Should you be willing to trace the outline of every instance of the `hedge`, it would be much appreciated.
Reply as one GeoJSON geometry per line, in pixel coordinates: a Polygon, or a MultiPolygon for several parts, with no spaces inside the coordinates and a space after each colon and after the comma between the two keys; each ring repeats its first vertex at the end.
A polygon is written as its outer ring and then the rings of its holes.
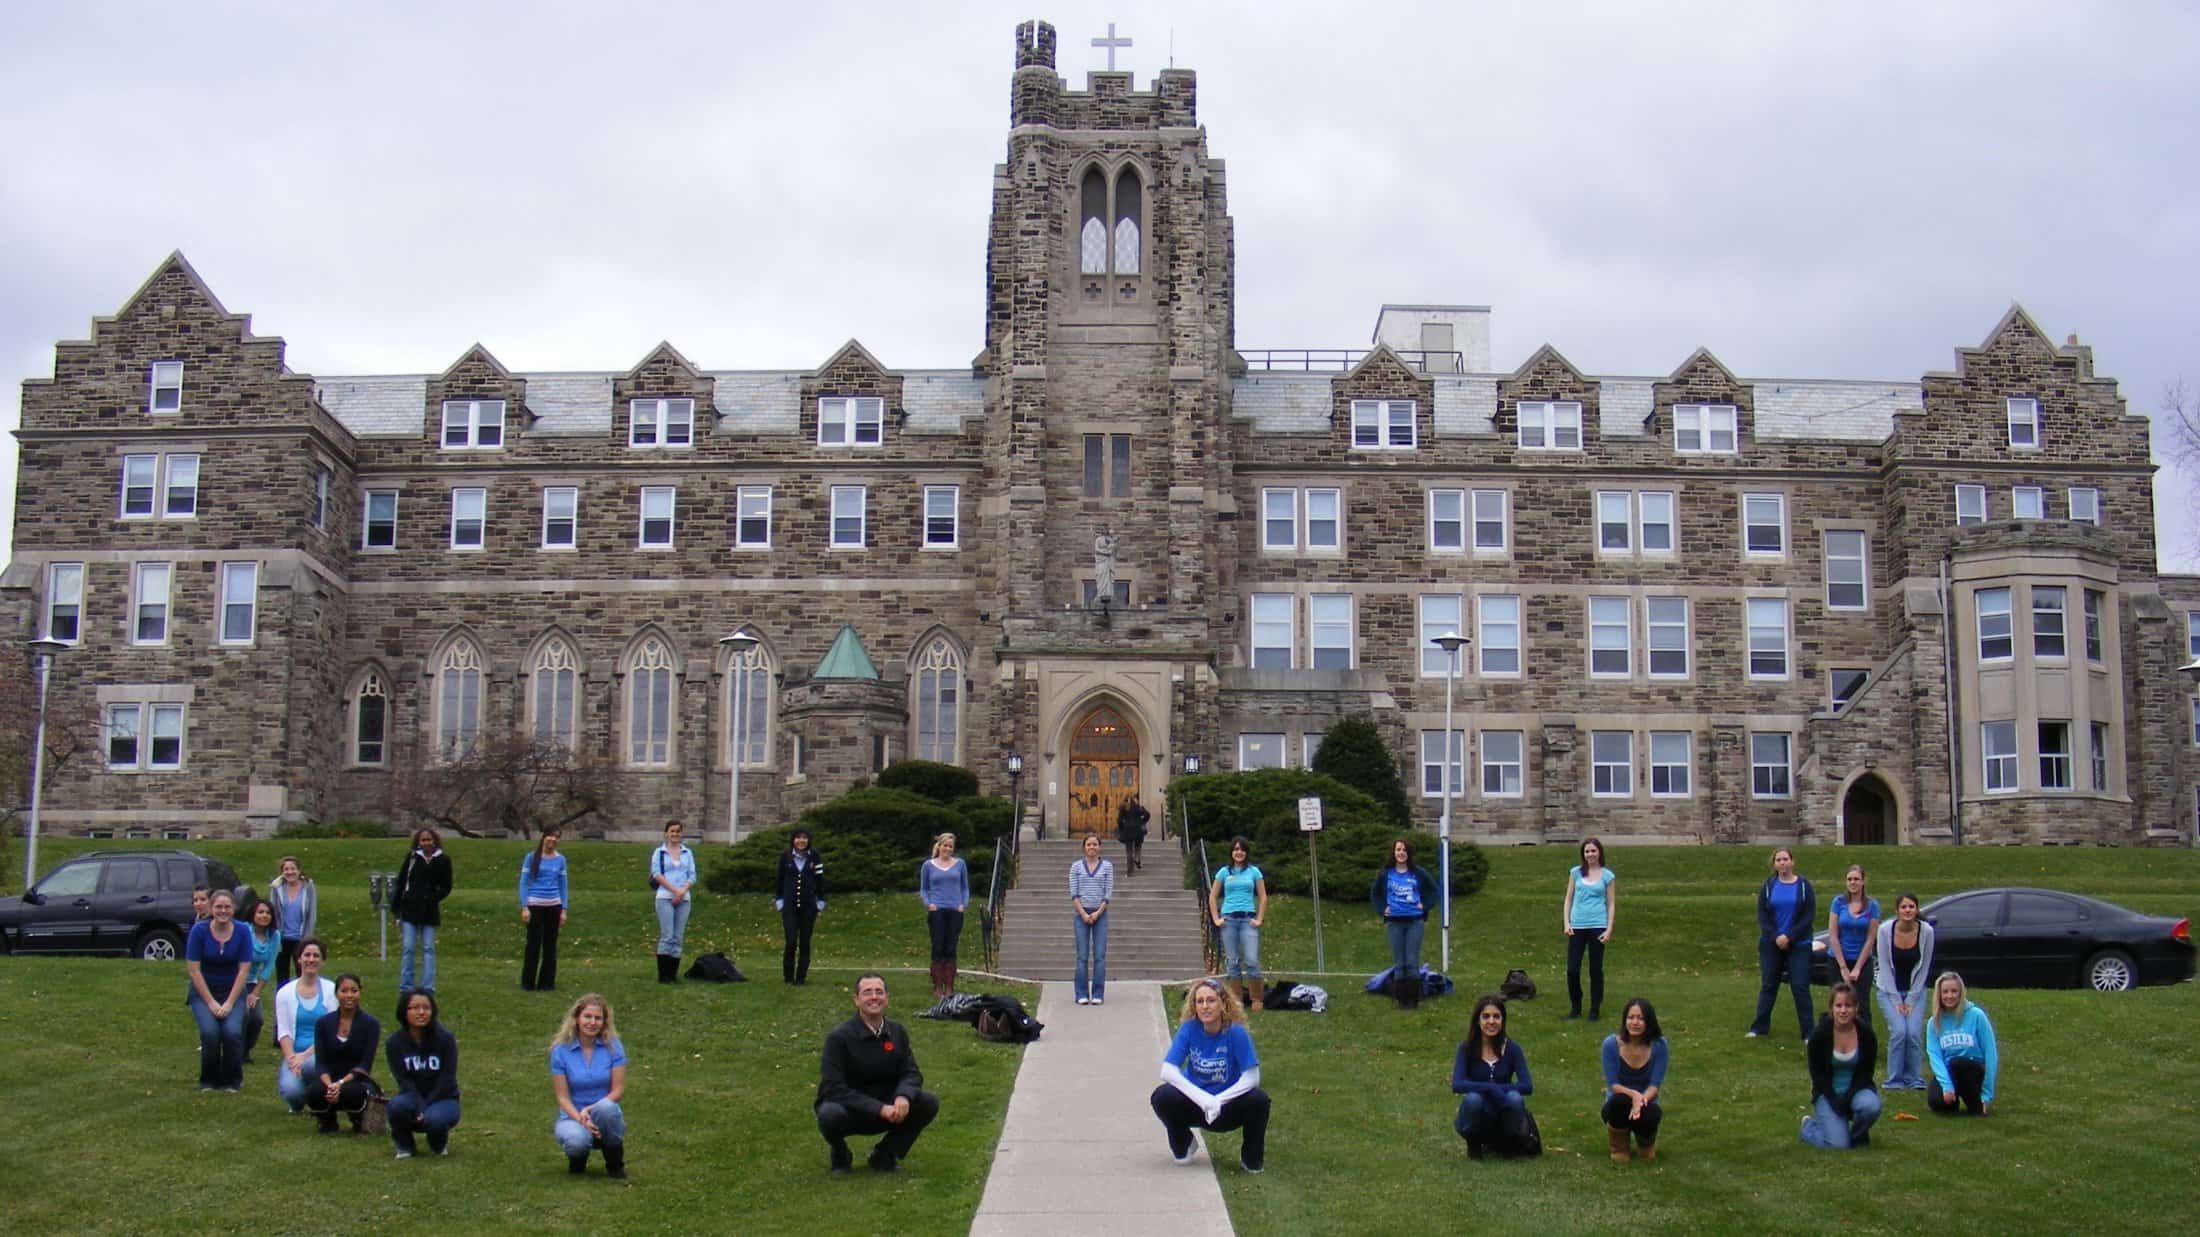
{"type": "MultiPolygon", "coordinates": [[[[1396,830],[1383,806],[1363,793],[1323,775],[1300,770],[1276,769],[1178,778],[1169,787],[1173,819],[1189,809],[1191,839],[1207,841],[1209,863],[1218,867],[1229,862],[1228,844],[1233,836],[1245,836],[1272,894],[1308,894],[1311,884],[1306,841],[1298,826],[1297,799],[1307,796],[1322,798],[1325,818],[1320,844],[1324,890],[1330,897],[1364,898],[1393,841],[1405,835],[1413,849],[1416,864],[1438,872],[1438,841],[1426,832],[1396,830]]],[[[1488,876],[1488,860],[1472,842],[1453,840],[1451,893],[1455,899],[1470,897],[1482,888],[1488,876]]],[[[1198,880],[1196,852],[1187,862],[1187,882],[1198,880]]]]}
{"type": "Polygon", "coordinates": [[[866,786],[814,807],[793,823],[754,833],[721,854],[705,878],[705,887],[720,894],[774,892],[778,860],[798,828],[810,831],[813,847],[826,863],[827,894],[862,892],[915,892],[918,866],[930,853],[933,838],[944,831],[957,834],[957,853],[970,867],[973,897],[984,896],[990,880],[995,846],[1008,831],[1012,810],[1006,801],[975,796],[958,797],[951,807],[905,789],[866,786]]]}

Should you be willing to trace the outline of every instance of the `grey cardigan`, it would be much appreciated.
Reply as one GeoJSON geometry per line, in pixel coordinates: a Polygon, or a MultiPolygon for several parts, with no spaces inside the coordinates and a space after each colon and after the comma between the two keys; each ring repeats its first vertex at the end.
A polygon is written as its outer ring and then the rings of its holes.
{"type": "Polygon", "coordinates": [[[1889,917],[1881,922],[1877,936],[1875,988],[1889,1000],[1919,1006],[1925,1004],[1925,992],[1931,985],[1935,930],[1930,922],[1919,919],[1918,961],[1908,992],[1898,988],[1895,980],[1893,932],[1896,920],[1889,917]]]}

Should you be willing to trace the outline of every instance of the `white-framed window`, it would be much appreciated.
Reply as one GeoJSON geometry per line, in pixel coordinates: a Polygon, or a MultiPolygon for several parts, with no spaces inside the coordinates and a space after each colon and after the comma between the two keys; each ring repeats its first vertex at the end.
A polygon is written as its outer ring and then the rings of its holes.
{"type": "Polygon", "coordinates": [[[1301,768],[1311,769],[1320,749],[1326,732],[1312,730],[1301,733],[1301,768]]]}
{"type": "Polygon", "coordinates": [[[737,548],[769,548],[771,544],[772,524],[773,487],[769,485],[744,485],[737,488],[735,542],[737,548]]]}
{"type": "Polygon", "coordinates": [[[1590,675],[1597,678],[1626,678],[1632,674],[1631,600],[1622,596],[1593,596],[1588,599],[1590,675]]]}
{"type": "Polygon", "coordinates": [[[363,493],[362,550],[394,549],[397,543],[398,491],[393,489],[369,489],[363,493]]]}
{"type": "Polygon", "coordinates": [[[178,703],[155,703],[146,706],[148,739],[145,767],[150,770],[179,770],[183,763],[184,706],[178,703]]]}
{"type": "Polygon", "coordinates": [[[1507,491],[1494,489],[1477,489],[1472,492],[1474,529],[1473,536],[1473,548],[1477,553],[1504,552],[1509,548],[1509,497],[1507,491]]]}
{"type": "Polygon", "coordinates": [[[225,645],[251,645],[255,640],[258,570],[259,564],[255,561],[221,563],[219,571],[218,643],[225,645]]]}
{"type": "Polygon", "coordinates": [[[141,750],[142,706],[138,704],[116,704],[107,706],[105,724],[108,769],[131,770],[141,767],[142,757],[141,750]]]}
{"type": "Polygon", "coordinates": [[[2071,724],[2067,721],[2041,721],[2037,727],[2039,775],[2039,787],[2044,790],[2072,790],[2073,764],[2071,737],[2071,724]]]}
{"type": "Polygon", "coordinates": [[[2082,522],[2098,526],[2101,522],[2099,489],[2092,487],[2071,487],[2066,491],[2069,519],[2074,522],[2082,522]]]}
{"type": "Polygon", "coordinates": [[[1752,679],[1765,680],[1786,679],[1789,674],[1788,639],[1788,603],[1785,598],[1745,598],[1747,630],[1748,676],[1752,679]]]}
{"type": "Polygon", "coordinates": [[[1294,598],[1287,594],[1253,594],[1250,600],[1250,666],[1255,669],[1271,668],[1286,669],[1294,667],[1294,598]]]}
{"type": "Polygon", "coordinates": [[[2012,518],[2037,520],[2045,518],[2044,499],[2044,490],[2037,486],[2018,486],[2012,488],[2012,518]]]}
{"type": "Polygon", "coordinates": [[[483,676],[483,660],[477,647],[468,640],[458,639],[448,644],[438,662],[435,693],[436,759],[446,763],[461,759],[471,754],[480,737],[483,676]]]}
{"type": "Polygon", "coordinates": [[[1245,771],[1287,767],[1286,735],[1279,733],[1240,733],[1238,747],[1238,770],[1245,771]]]}
{"type": "Polygon", "coordinates": [[[551,639],[540,645],[530,670],[530,704],[533,735],[537,743],[571,749],[575,746],[579,732],[578,721],[580,665],[570,646],[563,639],[551,639]]]}
{"type": "Polygon", "coordinates": [[[663,768],[672,764],[672,732],[674,681],[674,659],[665,642],[653,636],[643,640],[630,656],[627,668],[626,696],[628,732],[627,763],[633,766],[663,768]]]}
{"type": "Polygon", "coordinates": [[[645,486],[640,489],[638,546],[643,549],[670,548],[674,545],[676,508],[676,486],[645,486]]]}
{"type": "Polygon", "coordinates": [[[829,447],[876,446],[882,444],[883,402],[882,397],[821,397],[818,402],[818,445],[829,447]]]}
{"type": "MultiPolygon", "coordinates": [[[[727,689],[723,702],[729,713],[721,733],[739,735],[734,744],[744,768],[768,767],[770,760],[770,739],[773,716],[773,667],[764,645],[760,643],[740,654],[729,654],[726,671],[727,689]],[[732,711],[738,701],[740,712],[737,726],[732,711]]],[[[912,665],[912,689],[915,694],[920,728],[928,727],[935,743],[945,741],[947,754],[935,758],[952,764],[957,723],[957,695],[961,685],[960,662],[955,659],[953,647],[940,640],[918,655],[912,665]]]]}
{"type": "Polygon", "coordinates": [[[1642,553],[1649,555],[1667,555],[1675,551],[1677,538],[1674,493],[1666,491],[1647,491],[1637,494],[1638,516],[1638,544],[1642,553]]]}
{"type": "Polygon", "coordinates": [[[916,759],[955,764],[958,756],[959,706],[963,675],[960,658],[953,644],[944,638],[935,638],[916,658],[912,666],[915,700],[916,741],[913,753],[916,759]]]}
{"type": "Polygon", "coordinates": [[[1580,450],[1582,446],[1582,405],[1572,401],[1557,402],[1531,401],[1518,404],[1517,444],[1520,449],[1541,450],[1580,450]]]}
{"type": "Polygon", "coordinates": [[[2017,761],[2016,724],[2012,721],[1984,722],[1981,727],[1982,752],[1985,789],[1990,793],[2014,792],[2017,788],[2017,761]]]}
{"type": "Polygon", "coordinates": [[[1630,797],[1633,793],[1633,731],[1599,731],[1591,732],[1592,795],[1603,798],[1630,797]]]}
{"type": "Polygon", "coordinates": [[[1959,526],[1984,523],[1987,519],[1986,487],[1982,485],[1960,484],[1955,487],[1956,524],[1959,526]]]}
{"type": "Polygon", "coordinates": [[[1732,454],[1738,450],[1738,419],[1736,407],[1730,405],[1676,405],[1673,409],[1676,453],[1685,454],[1732,454]]]}
{"type": "Polygon", "coordinates": [[[1426,492],[1427,544],[1429,553],[1460,553],[1465,549],[1466,492],[1458,489],[1432,489],[1426,492]]]}
{"type": "Polygon", "coordinates": [[[1131,493],[1131,434],[1083,434],[1083,497],[1092,499],[1107,498],[1128,498],[1131,493]]]}
{"type": "Polygon", "coordinates": [[[1744,530],[1744,550],[1747,555],[1757,557],[1780,557],[1786,554],[1785,498],[1778,494],[1744,494],[1741,501],[1744,530]]]}
{"type": "Polygon", "coordinates": [[[1836,667],[1828,670],[1829,708],[1836,713],[1844,710],[1869,679],[1868,669],[1851,667],[1845,668],[1836,667]]]}
{"type": "Polygon", "coordinates": [[[119,517],[123,519],[149,519],[155,515],[155,496],[159,456],[150,454],[123,456],[119,517]]]}
{"type": "Polygon", "coordinates": [[[2200,658],[2200,611],[2187,611],[2188,643],[2188,658],[2200,658]]]}
{"type": "Polygon", "coordinates": [[[923,542],[926,548],[951,549],[959,546],[959,485],[928,485],[923,488],[923,542]]]}
{"type": "Polygon", "coordinates": [[[1792,795],[1791,760],[1792,736],[1784,732],[1751,732],[1749,737],[1752,777],[1752,798],[1768,799],[1787,798],[1792,795]]]}
{"type": "Polygon", "coordinates": [[[1294,552],[1297,547],[1298,522],[1297,513],[1297,491],[1289,488],[1269,488],[1262,491],[1262,548],[1266,551],[1294,552]]]}
{"type": "Polygon", "coordinates": [[[1305,517],[1303,543],[1307,553],[1336,553],[1342,550],[1342,513],[1341,490],[1332,488],[1314,488],[1305,490],[1304,500],[1305,517]]]}
{"type": "Polygon", "coordinates": [[[1439,798],[1445,794],[1445,777],[1450,777],[1450,792],[1454,798],[1463,796],[1465,789],[1463,779],[1464,767],[1465,733],[1462,729],[1449,732],[1448,769],[1446,732],[1441,730],[1421,730],[1420,735],[1420,759],[1422,795],[1427,798],[1439,798]]]}
{"type": "Polygon", "coordinates": [[[325,467],[319,467],[315,470],[313,496],[309,510],[310,525],[316,530],[325,530],[326,525],[331,476],[329,469],[325,467]]]}
{"type": "Polygon", "coordinates": [[[451,508],[450,523],[450,548],[456,550],[477,550],[483,548],[485,535],[486,490],[481,488],[460,488],[450,491],[451,508]]]}
{"type": "Polygon", "coordinates": [[[693,446],[694,402],[693,398],[652,398],[631,400],[630,405],[630,448],[676,448],[693,446]]]}
{"type": "Polygon", "coordinates": [[[188,519],[196,516],[196,494],[199,471],[199,455],[184,453],[164,456],[153,454],[131,454],[123,457],[119,518],[126,519],[188,519]]]}
{"type": "Polygon", "coordinates": [[[1351,406],[1352,428],[1352,448],[1358,450],[1411,450],[1417,445],[1416,402],[1409,400],[1353,400],[1351,406]]]}
{"type": "Polygon", "coordinates": [[[161,515],[163,519],[194,519],[198,511],[196,501],[201,458],[195,454],[172,454],[164,457],[163,497],[161,515]]]}
{"type": "Polygon", "coordinates": [[[1483,731],[1479,736],[1482,795],[1493,798],[1514,798],[1524,795],[1524,731],[1511,730],[1507,731],[1483,731]]]}
{"type": "Polygon", "coordinates": [[[2030,588],[2034,650],[2035,658],[2067,658],[2067,590],[2060,586],[2035,585],[2030,588]]]}
{"type": "Polygon", "coordinates": [[[74,645],[81,640],[85,566],[81,563],[50,563],[47,568],[46,579],[43,632],[46,639],[74,645]]]}
{"type": "Polygon", "coordinates": [[[167,644],[172,565],[164,562],[139,562],[135,567],[134,575],[131,644],[144,646],[154,646],[167,644]]]}
{"type": "Polygon", "coordinates": [[[2040,420],[2037,400],[2032,398],[2011,397],[2006,400],[2006,414],[2009,443],[2012,449],[2038,449],[2040,445],[2040,420]]]}
{"type": "Polygon", "coordinates": [[[1974,596],[1977,620],[1978,657],[1981,662],[2007,661],[2013,659],[2014,651],[2011,589],[2005,587],[1977,590],[1974,596]]]}
{"type": "Polygon", "coordinates": [[[1663,798],[1686,798],[1691,794],[1692,736],[1689,731],[1651,731],[1649,737],[1649,770],[1651,795],[1663,798]]]}
{"type": "Polygon", "coordinates": [[[1690,631],[1690,603],[1687,598],[1675,596],[1649,596],[1644,601],[1647,641],[1647,670],[1652,679],[1687,679],[1691,674],[1692,646],[1690,631]]]}
{"type": "Polygon", "coordinates": [[[2107,724],[2092,721],[2089,725],[2089,748],[2090,782],[2092,790],[2097,793],[2107,793],[2109,786],[2107,746],[2109,734],[2107,724]]]}
{"type": "Polygon", "coordinates": [[[180,412],[184,363],[172,360],[152,362],[149,374],[149,412],[155,414],[180,412]]]}
{"type": "Polygon", "coordinates": [[[2200,747],[2200,697],[2196,697],[2191,701],[2192,724],[2192,739],[2194,746],[2200,747]]]}
{"type": "Polygon", "coordinates": [[[541,547],[545,549],[573,549],[577,547],[577,517],[578,487],[563,486],[543,488],[543,513],[541,529],[541,547]]]}
{"type": "Polygon", "coordinates": [[[1353,597],[1349,594],[1314,594],[1307,597],[1309,624],[1309,666],[1314,669],[1350,669],[1353,664],[1353,597]]]}
{"type": "Polygon", "coordinates": [[[1867,606],[1867,538],[1865,532],[1854,530],[1829,530],[1824,533],[1825,604],[1829,610],[1864,610],[1867,606]]]}
{"type": "Polygon", "coordinates": [[[863,549],[867,543],[867,487],[863,485],[834,485],[830,491],[830,547],[840,549],[863,549]]]}
{"type": "Polygon", "coordinates": [[[183,756],[184,705],[175,703],[110,704],[106,709],[107,767],[112,770],[172,771],[182,768],[183,756]]]}
{"type": "Polygon", "coordinates": [[[1455,669],[1452,663],[1454,655],[1446,652],[1436,641],[1438,636],[1465,632],[1463,611],[1464,599],[1458,594],[1421,594],[1419,598],[1419,673],[1421,677],[1443,677],[1448,671],[1463,678],[1466,660],[1461,656],[1455,669]]]}
{"type": "Polygon", "coordinates": [[[2084,652],[2088,662],[2099,663],[2103,661],[2103,633],[2105,594],[2100,590],[2086,589],[2082,591],[2084,652]]]}
{"type": "Polygon", "coordinates": [[[363,676],[351,701],[350,714],[353,764],[363,766],[379,766],[385,763],[388,720],[388,691],[379,671],[370,671],[363,676]]]}
{"type": "Polygon", "coordinates": [[[1627,491],[1599,491],[1596,495],[1597,527],[1597,546],[1600,553],[1629,554],[1633,548],[1633,527],[1632,494],[1627,491]]]}
{"type": "Polygon", "coordinates": [[[506,406],[503,400],[447,400],[443,402],[441,446],[445,449],[492,449],[502,447],[506,406]]]}
{"type": "Polygon", "coordinates": [[[1518,677],[1522,668],[1522,600],[1519,595],[1485,594],[1476,597],[1477,630],[1475,644],[1480,675],[1490,677],[1518,677]]]}

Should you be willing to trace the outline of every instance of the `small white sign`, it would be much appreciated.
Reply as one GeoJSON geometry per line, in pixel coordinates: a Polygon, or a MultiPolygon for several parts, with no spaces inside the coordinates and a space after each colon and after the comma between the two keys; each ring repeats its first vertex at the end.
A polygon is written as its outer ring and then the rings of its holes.
{"type": "Polygon", "coordinates": [[[1323,827],[1322,810],[1322,802],[1319,797],[1303,797],[1298,800],[1299,825],[1302,832],[1319,832],[1323,827]]]}

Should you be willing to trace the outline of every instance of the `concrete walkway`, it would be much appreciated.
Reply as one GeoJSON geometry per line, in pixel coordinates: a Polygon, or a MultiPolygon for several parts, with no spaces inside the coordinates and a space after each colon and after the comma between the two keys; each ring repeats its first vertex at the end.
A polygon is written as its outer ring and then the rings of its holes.
{"type": "Polygon", "coordinates": [[[1204,1150],[1197,1150],[1190,1165],[1177,1165],[1169,1155],[1163,1130],[1148,1104],[1174,1018],[1164,1018],[1160,984],[1109,982],[1106,1003],[1098,1008],[1076,1006],[1069,982],[1046,983],[1035,1017],[1047,1025],[1042,1038],[1025,1049],[1000,1142],[971,1232],[976,1237],[1029,1237],[1030,1233],[1117,1235],[1142,1228],[1181,1237],[1229,1237],[1233,1232],[1215,1174],[1204,1150]]]}

